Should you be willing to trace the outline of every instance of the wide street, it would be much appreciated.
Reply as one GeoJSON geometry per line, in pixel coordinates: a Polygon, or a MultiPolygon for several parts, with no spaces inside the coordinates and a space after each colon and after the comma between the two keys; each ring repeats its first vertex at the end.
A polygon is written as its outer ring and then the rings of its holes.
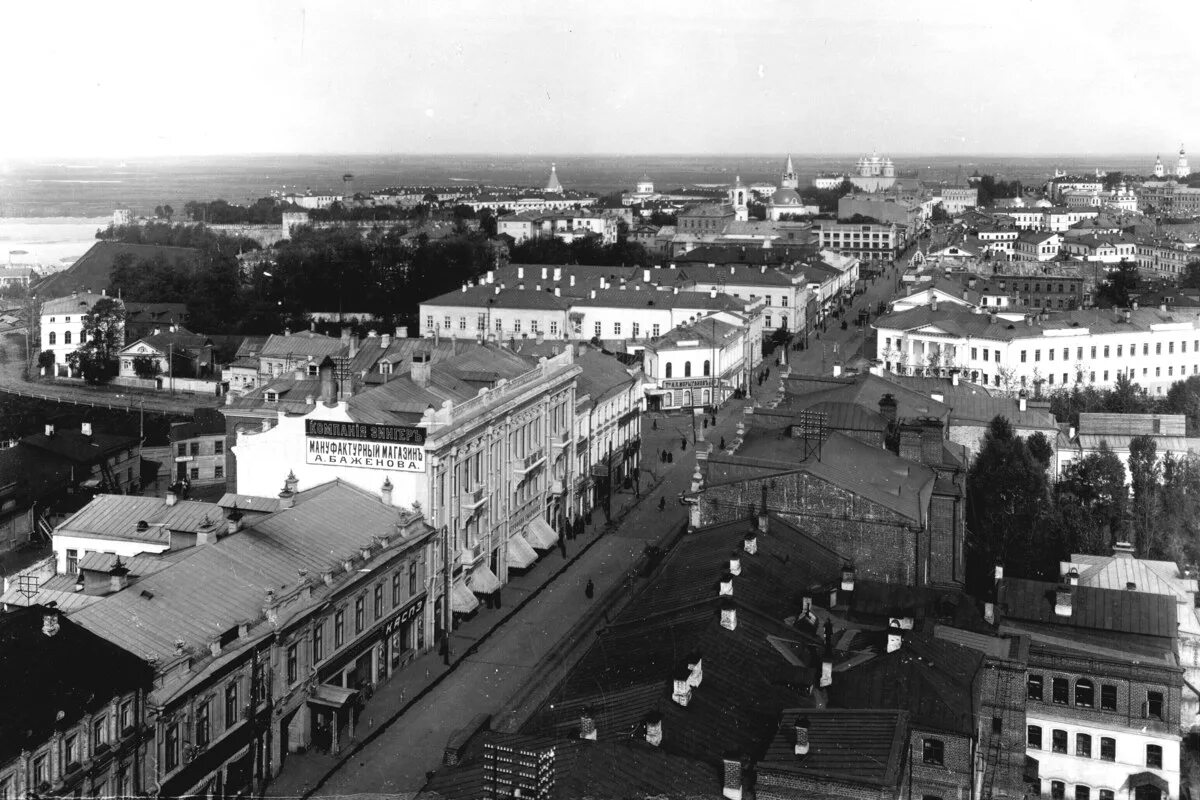
{"type": "MultiPolygon", "coordinates": [[[[280,778],[265,790],[270,797],[411,796],[422,788],[430,772],[439,768],[448,738],[482,712],[493,716],[493,729],[514,729],[562,676],[597,627],[603,625],[603,615],[588,612],[600,605],[627,600],[637,582],[629,577],[647,544],[665,541],[686,522],[686,509],[676,501],[680,492],[689,489],[695,465],[695,448],[691,442],[692,419],[684,415],[647,414],[643,424],[645,465],[664,480],[630,509],[620,524],[603,534],[524,606],[474,645],[476,649],[464,658],[442,680],[413,702],[414,692],[385,686],[378,691],[374,709],[364,711],[366,730],[358,730],[357,738],[374,737],[361,746],[351,745],[339,760],[311,755],[291,756],[280,778]],[[664,466],[656,456],[665,448],[673,452],[674,464],[664,466]],[[595,584],[596,596],[588,600],[583,589],[589,578],[595,584]],[[686,450],[679,449],[682,436],[689,440],[686,450]],[[666,498],[665,510],[659,511],[659,498],[666,498]]],[[[836,319],[807,350],[787,352],[792,371],[821,373],[822,345],[827,359],[825,375],[832,369],[834,343],[841,361],[861,346],[865,331],[852,323],[859,310],[869,309],[873,318],[877,304],[893,296],[900,270],[894,267],[875,280],[842,317],[850,321],[844,332],[836,319]]],[[[742,401],[728,403],[720,412],[717,428],[700,429],[705,439],[733,441],[742,401]]],[[[753,385],[754,403],[774,398],[779,385],[779,370],[769,358],[771,377],[761,386],[753,385]]],[[[402,673],[391,681],[407,680],[402,673]]],[[[412,683],[422,684],[421,674],[412,683]]]]}

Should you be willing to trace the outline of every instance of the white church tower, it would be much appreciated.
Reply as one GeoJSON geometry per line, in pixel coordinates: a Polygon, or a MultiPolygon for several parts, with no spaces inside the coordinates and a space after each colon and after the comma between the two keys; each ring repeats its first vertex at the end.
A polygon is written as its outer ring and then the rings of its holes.
{"type": "Polygon", "coordinates": [[[1161,179],[1165,177],[1165,168],[1160,156],[1156,156],[1156,160],[1154,166],[1153,171],[1154,177],[1161,179]]]}
{"type": "Polygon", "coordinates": [[[781,188],[796,190],[798,188],[798,177],[794,169],[792,160],[789,153],[781,178],[781,188]]]}
{"type": "Polygon", "coordinates": [[[1175,174],[1177,178],[1187,178],[1190,174],[1190,169],[1183,145],[1181,143],[1178,160],[1175,169],[1175,174]]]}
{"type": "Polygon", "coordinates": [[[740,221],[748,221],[748,198],[749,192],[747,188],[740,180],[740,176],[735,177],[735,183],[728,193],[729,202],[735,213],[735,220],[740,221]]]}

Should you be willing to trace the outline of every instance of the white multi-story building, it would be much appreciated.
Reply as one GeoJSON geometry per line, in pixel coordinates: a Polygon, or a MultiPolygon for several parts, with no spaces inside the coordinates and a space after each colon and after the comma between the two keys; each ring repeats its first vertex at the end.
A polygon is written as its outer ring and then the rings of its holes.
{"type": "Polygon", "coordinates": [[[587,346],[581,346],[575,361],[580,369],[577,379],[573,446],[567,448],[567,455],[578,462],[571,473],[575,484],[573,495],[573,515],[584,515],[594,509],[610,508],[611,493],[616,491],[628,480],[641,480],[635,470],[640,464],[642,410],[646,400],[644,389],[645,376],[639,369],[628,367],[617,359],[587,346]]]}
{"type": "MultiPolygon", "coordinates": [[[[55,362],[53,369],[55,375],[75,377],[67,362],[68,356],[84,343],[83,318],[105,294],[80,293],[47,301],[42,305],[40,320],[40,350],[54,352],[55,362]]],[[[119,343],[124,343],[123,332],[119,343]]]]}
{"type": "Polygon", "coordinates": [[[643,351],[643,363],[647,381],[646,392],[652,408],[665,409],[704,407],[724,402],[734,391],[748,387],[753,367],[758,363],[754,353],[760,352],[758,343],[750,340],[745,330],[714,315],[674,329],[646,345],[643,351]]]}
{"type": "Polygon", "coordinates": [[[945,187],[940,190],[940,203],[946,212],[952,215],[958,214],[971,208],[975,208],[978,204],[978,187],[945,187]]]}
{"type": "Polygon", "coordinates": [[[602,245],[612,245],[617,241],[618,221],[614,215],[582,210],[562,211],[550,213],[526,211],[501,217],[497,220],[499,234],[504,234],[513,238],[516,245],[534,238],[559,238],[568,239],[589,234],[598,236],[602,245]]]}
{"type": "Polygon", "coordinates": [[[770,331],[780,328],[803,331],[811,321],[807,319],[807,305],[815,295],[808,284],[809,278],[799,264],[788,264],[775,267],[734,264],[725,265],[671,262],[669,268],[678,270],[680,277],[697,291],[731,295],[735,298],[763,299],[764,331],[770,331]]]}
{"type": "Polygon", "coordinates": [[[289,203],[308,210],[328,208],[334,204],[343,202],[345,198],[341,195],[327,194],[297,194],[293,193],[284,195],[281,199],[284,203],[289,203]]]}
{"type": "Polygon", "coordinates": [[[1019,258],[1034,261],[1051,261],[1059,254],[1062,243],[1062,235],[1045,231],[1026,230],[1020,233],[1015,243],[1014,254],[1019,258]]]}
{"type": "Polygon", "coordinates": [[[1145,238],[1136,241],[1136,258],[1139,269],[1145,271],[1169,277],[1176,277],[1186,274],[1187,264],[1196,259],[1198,244],[1194,242],[1186,242],[1174,240],[1145,238]]]}
{"type": "Polygon", "coordinates": [[[877,359],[887,370],[902,374],[942,374],[954,369],[973,382],[1013,391],[1038,387],[1052,390],[1076,384],[1110,388],[1122,374],[1154,394],[1165,394],[1172,383],[1200,373],[1200,325],[1195,314],[1161,308],[1118,311],[1092,309],[1028,316],[1021,322],[944,306],[924,306],[881,317],[873,324],[877,331],[877,359]]]}

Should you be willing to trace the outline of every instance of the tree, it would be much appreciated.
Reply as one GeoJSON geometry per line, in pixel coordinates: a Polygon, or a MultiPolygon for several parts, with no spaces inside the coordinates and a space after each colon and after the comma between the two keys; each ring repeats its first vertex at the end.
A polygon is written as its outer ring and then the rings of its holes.
{"type": "Polygon", "coordinates": [[[941,222],[949,222],[952,218],[942,203],[939,203],[934,206],[931,216],[931,221],[936,223],[941,222]]]}
{"type": "Polygon", "coordinates": [[[984,436],[981,449],[967,475],[967,509],[970,551],[968,568],[975,588],[989,585],[992,567],[997,563],[1002,564],[1015,575],[1033,578],[1045,577],[1047,568],[1058,560],[1059,548],[1041,523],[1042,512],[1046,508],[1049,492],[1044,471],[1031,455],[1024,441],[1015,435],[1006,417],[998,416],[992,420],[984,436]]]}
{"type": "Polygon", "coordinates": [[[40,351],[37,357],[37,366],[48,373],[52,371],[56,362],[55,352],[51,350],[40,351]]]}
{"type": "Polygon", "coordinates": [[[1048,471],[1050,465],[1054,455],[1054,449],[1048,438],[1042,432],[1038,431],[1026,438],[1026,446],[1029,451],[1031,457],[1039,464],[1044,471],[1048,471]]]}
{"type": "Polygon", "coordinates": [[[1102,307],[1128,307],[1130,303],[1130,292],[1136,290],[1138,283],[1137,265],[1122,258],[1115,270],[1111,271],[1097,288],[1096,299],[1096,305],[1102,307]]]}
{"type": "Polygon", "coordinates": [[[151,379],[156,377],[162,372],[157,358],[143,355],[134,357],[132,364],[134,371],[139,378],[147,379],[151,379]]]}
{"type": "Polygon", "coordinates": [[[1090,515],[1092,522],[1086,534],[1069,543],[1072,551],[1099,555],[1110,553],[1113,542],[1122,534],[1128,493],[1125,481],[1125,467],[1105,442],[1102,442],[1098,451],[1070,464],[1064,469],[1058,486],[1057,499],[1060,506],[1075,505],[1090,515]]]}
{"type": "Polygon", "coordinates": [[[165,213],[163,205],[157,205],[154,210],[155,217],[160,218],[165,217],[165,213]]]}
{"type": "Polygon", "coordinates": [[[175,212],[173,208],[170,204],[164,204],[162,208],[163,209],[163,213],[166,218],[168,222],[170,222],[175,212]]]}
{"type": "Polygon", "coordinates": [[[1200,429],[1200,376],[1189,376],[1186,380],[1175,382],[1169,389],[1166,396],[1166,411],[1170,413],[1183,414],[1186,418],[1188,436],[1195,436],[1200,429]]]}
{"type": "Polygon", "coordinates": [[[1133,437],[1130,443],[1129,468],[1132,487],[1132,513],[1137,550],[1143,557],[1161,559],[1165,554],[1164,543],[1160,540],[1157,522],[1160,498],[1159,494],[1162,469],[1158,461],[1155,438],[1147,435],[1133,437]]]}
{"type": "Polygon", "coordinates": [[[101,297],[83,317],[82,345],[68,356],[68,361],[74,370],[83,376],[86,381],[93,384],[108,383],[117,373],[117,354],[123,345],[123,332],[125,313],[123,305],[113,297],[101,297]]]}

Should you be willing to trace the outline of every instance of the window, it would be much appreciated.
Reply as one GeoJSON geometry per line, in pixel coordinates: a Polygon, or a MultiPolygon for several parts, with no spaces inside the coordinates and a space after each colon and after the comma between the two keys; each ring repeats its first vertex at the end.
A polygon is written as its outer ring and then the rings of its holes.
{"type": "Polygon", "coordinates": [[[361,634],[365,627],[365,595],[360,595],[355,601],[355,634],[361,634]]]}
{"type": "Polygon", "coordinates": [[[690,361],[684,361],[684,377],[691,377],[691,365],[690,361]]]}
{"type": "Polygon", "coordinates": [[[384,607],[384,587],[382,581],[375,585],[374,590],[373,603],[374,619],[378,620],[383,617],[384,607]]]}
{"type": "Polygon", "coordinates": [[[494,325],[495,331],[498,333],[502,332],[503,328],[503,321],[501,317],[496,317],[494,325]]]}
{"type": "Polygon", "coordinates": [[[1032,725],[1027,726],[1027,747],[1031,749],[1042,749],[1042,730],[1040,726],[1032,725]]]}
{"type": "Polygon", "coordinates": [[[598,339],[602,334],[602,326],[601,322],[597,321],[594,324],[594,334],[598,339]]]}
{"type": "Polygon", "coordinates": [[[465,316],[459,316],[459,328],[461,331],[465,331],[467,327],[467,320],[465,316]]]}
{"type": "Polygon", "coordinates": [[[1115,685],[1101,685],[1101,710],[1115,711],[1117,708],[1117,694],[1115,685]]]}
{"type": "Polygon", "coordinates": [[[214,465],[214,478],[224,478],[224,469],[222,465],[214,465]]]}
{"type": "Polygon", "coordinates": [[[324,644],[323,639],[324,631],[323,620],[314,625],[312,637],[312,660],[314,664],[320,662],[324,657],[324,644]]]}
{"type": "Polygon", "coordinates": [[[1156,343],[1155,354],[1157,355],[1161,355],[1161,341],[1160,343],[1156,343]]]}
{"type": "Polygon", "coordinates": [[[239,699],[239,684],[236,678],[227,684],[225,690],[225,711],[224,724],[227,729],[236,724],[240,720],[239,699]]]}
{"type": "Polygon", "coordinates": [[[1094,690],[1091,680],[1081,679],[1076,681],[1075,690],[1075,705],[1090,708],[1094,706],[1094,690]]]}
{"type": "Polygon", "coordinates": [[[426,326],[427,330],[432,330],[434,327],[434,317],[431,315],[427,315],[426,322],[426,326]]]}
{"type": "MultiPolygon", "coordinates": [[[[971,348],[971,359],[976,361],[977,357],[977,348],[972,347],[974,348],[971,348]]],[[[889,347],[890,345],[890,339],[889,341],[889,347]]]]}
{"type": "Polygon", "coordinates": [[[1115,800],[1115,794],[1114,790],[1108,789],[1099,789],[1099,800],[1115,800]]]}
{"type": "Polygon", "coordinates": [[[416,561],[411,561],[409,564],[409,596],[411,597],[415,595],[418,590],[417,586],[418,578],[418,565],[416,561]]]}
{"type": "Polygon", "coordinates": [[[178,723],[167,726],[164,738],[164,762],[166,771],[171,771],[177,768],[179,764],[179,740],[178,723]]]}
{"type": "Polygon", "coordinates": [[[703,366],[703,376],[707,377],[711,375],[711,364],[709,360],[705,360],[703,366]]]}
{"type": "Polygon", "coordinates": [[[613,322],[613,332],[615,337],[620,337],[621,333],[621,322],[613,322]]]}
{"type": "Polygon", "coordinates": [[[1053,695],[1052,699],[1055,704],[1063,704],[1065,705],[1069,703],[1069,681],[1065,678],[1053,678],[1053,695]]]}
{"type": "Polygon", "coordinates": [[[298,679],[298,663],[297,644],[291,644],[286,651],[286,674],[288,685],[294,685],[298,679]]]}
{"type": "Polygon", "coordinates": [[[215,456],[216,455],[224,455],[224,442],[220,440],[216,440],[213,444],[214,448],[213,452],[215,456]]]}
{"type": "Polygon", "coordinates": [[[1108,737],[1101,737],[1100,742],[1100,759],[1107,761],[1115,761],[1115,739],[1108,737]]]}
{"type": "Polygon", "coordinates": [[[1000,734],[1002,731],[1002,717],[992,717],[992,734],[1000,734]]]}
{"type": "Polygon", "coordinates": [[[513,332],[517,333],[521,332],[522,324],[520,319],[515,319],[513,322],[513,332]]]}
{"type": "Polygon", "coordinates": [[[1052,348],[1048,350],[1048,360],[1054,360],[1055,356],[1055,350],[1052,348]]]}
{"type": "Polygon", "coordinates": [[[103,715],[93,720],[92,727],[92,742],[93,748],[98,748],[99,746],[108,742],[107,727],[107,718],[103,715]]]}
{"type": "Polygon", "coordinates": [[[79,559],[78,550],[74,549],[66,549],[66,574],[76,574],[78,571],[78,563],[79,559]]]}
{"type": "Polygon", "coordinates": [[[923,759],[924,763],[939,766],[944,764],[944,743],[940,740],[926,737],[923,741],[923,759]]]}
{"type": "Polygon", "coordinates": [[[1092,743],[1091,736],[1083,733],[1076,734],[1076,747],[1075,756],[1090,758],[1092,753],[1092,743]]]}
{"type": "Polygon", "coordinates": [[[1146,716],[1150,718],[1159,719],[1163,719],[1163,694],[1160,692],[1151,691],[1147,693],[1146,716]]]}
{"type": "Polygon", "coordinates": [[[1052,743],[1051,750],[1055,753],[1067,754],[1067,732],[1063,730],[1052,730],[1052,743]]]}
{"type": "Polygon", "coordinates": [[[557,321],[550,321],[549,326],[549,332],[552,337],[556,337],[558,334],[558,326],[557,321]]]}
{"type": "Polygon", "coordinates": [[[1090,788],[1082,785],[1076,785],[1075,790],[1075,800],[1090,800],[1090,788]]]}
{"type": "Polygon", "coordinates": [[[48,343],[52,346],[56,345],[56,332],[50,332],[48,336],[48,343]]]}
{"type": "Polygon", "coordinates": [[[664,377],[668,379],[672,377],[672,371],[673,373],[672,364],[668,361],[665,365],[665,370],[664,377]]]}
{"type": "Polygon", "coordinates": [[[192,467],[189,472],[191,480],[198,480],[200,476],[199,475],[199,467],[192,467]]]}
{"type": "Polygon", "coordinates": [[[400,604],[402,595],[401,588],[402,584],[401,573],[398,569],[392,576],[392,604],[393,608],[398,606],[400,604]]]}
{"type": "Polygon", "coordinates": [[[210,702],[204,702],[196,707],[195,722],[195,743],[197,747],[206,747],[210,740],[210,702]]]}
{"type": "Polygon", "coordinates": [[[660,324],[652,324],[652,337],[657,338],[660,334],[660,324]]]}
{"type": "Polygon", "coordinates": [[[451,317],[447,315],[448,316],[444,316],[442,328],[447,330],[451,328],[451,317]]]}
{"type": "Polygon", "coordinates": [[[637,321],[632,323],[632,335],[634,339],[639,338],[640,329],[640,325],[637,321]]]}
{"type": "Polygon", "coordinates": [[[72,331],[65,331],[63,336],[64,340],[64,344],[72,344],[72,331]]]}
{"type": "Polygon", "coordinates": [[[187,443],[179,443],[177,447],[177,455],[181,457],[187,457],[187,443]]]}
{"type": "Polygon", "coordinates": [[[73,734],[65,737],[64,748],[64,754],[67,765],[78,764],[80,760],[79,740],[77,735],[73,734]]]}
{"type": "Polygon", "coordinates": [[[1036,349],[1035,352],[1034,362],[1040,362],[1040,349],[1036,349]]]}
{"type": "Polygon", "coordinates": [[[119,712],[119,726],[122,733],[129,731],[134,727],[133,710],[133,705],[132,701],[126,701],[121,704],[119,712]]]}
{"type": "Polygon", "coordinates": [[[1024,364],[1027,360],[1027,352],[1023,350],[1020,353],[1020,361],[1024,364]]]}
{"type": "Polygon", "coordinates": [[[1146,746],[1146,766],[1149,768],[1162,768],[1162,746],[1150,744],[1146,746]]]}

